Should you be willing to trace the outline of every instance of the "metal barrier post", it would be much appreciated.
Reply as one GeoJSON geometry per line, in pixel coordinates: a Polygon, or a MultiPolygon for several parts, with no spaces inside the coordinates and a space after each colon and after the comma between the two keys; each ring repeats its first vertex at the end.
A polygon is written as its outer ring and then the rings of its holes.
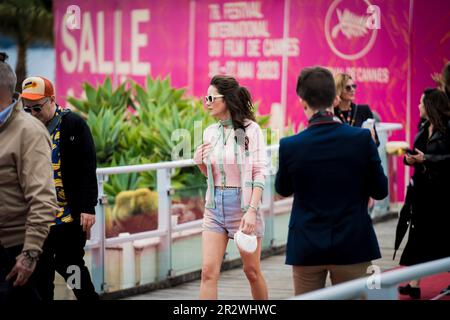
{"type": "MultiPolygon", "coordinates": [[[[388,140],[388,131],[378,131],[378,137],[380,142],[380,146],[378,147],[378,151],[381,161],[384,173],[389,179],[389,167],[388,156],[386,152],[386,144],[388,140]]],[[[372,219],[383,216],[387,214],[389,210],[389,195],[382,200],[376,200],[372,211],[370,215],[372,219]]]]}
{"type": "Polygon", "coordinates": [[[266,210],[263,211],[265,223],[265,234],[263,238],[262,248],[268,248],[274,245],[274,214],[273,189],[274,176],[272,175],[272,171],[270,167],[269,173],[266,177],[265,186],[263,193],[262,201],[262,205],[266,210]]]}
{"type": "Polygon", "coordinates": [[[158,169],[157,174],[158,207],[158,229],[165,232],[163,236],[160,236],[160,242],[158,252],[158,279],[161,280],[167,279],[171,275],[172,267],[172,242],[172,236],[171,213],[170,215],[171,207],[170,191],[171,177],[171,169],[158,169]]]}
{"type": "Polygon", "coordinates": [[[366,289],[365,294],[366,292],[366,298],[369,300],[398,300],[397,286],[390,286],[388,287],[384,287],[377,289],[378,288],[370,289],[366,289]]]}
{"type": "Polygon", "coordinates": [[[96,213],[96,223],[93,225],[91,238],[98,245],[91,249],[92,255],[92,278],[95,289],[98,293],[102,293],[106,291],[105,272],[104,268],[105,262],[105,212],[104,207],[107,203],[107,199],[104,193],[103,183],[107,180],[107,175],[99,174],[97,175],[98,187],[98,194],[99,200],[95,209],[96,213]]]}

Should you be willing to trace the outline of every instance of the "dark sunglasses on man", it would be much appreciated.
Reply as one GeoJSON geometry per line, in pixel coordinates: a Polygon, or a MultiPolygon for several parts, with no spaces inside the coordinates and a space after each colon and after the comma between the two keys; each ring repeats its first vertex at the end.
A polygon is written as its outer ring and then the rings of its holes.
{"type": "Polygon", "coordinates": [[[354,90],[356,90],[357,86],[356,84],[351,84],[353,85],[346,85],[345,88],[346,91],[349,92],[353,89],[354,90]]]}
{"type": "Polygon", "coordinates": [[[212,103],[214,102],[216,98],[221,98],[225,96],[222,95],[209,95],[205,96],[205,102],[208,103],[212,103]]]}
{"type": "Polygon", "coordinates": [[[28,107],[29,106],[24,106],[23,109],[25,112],[30,113],[33,111],[37,113],[41,112],[43,108],[43,107],[49,100],[48,98],[44,103],[40,104],[38,104],[28,107]]]}

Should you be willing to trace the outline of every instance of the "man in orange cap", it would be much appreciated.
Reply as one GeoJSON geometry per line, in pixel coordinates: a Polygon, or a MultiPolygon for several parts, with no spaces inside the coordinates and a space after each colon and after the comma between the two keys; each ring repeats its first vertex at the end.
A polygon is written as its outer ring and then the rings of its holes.
{"type": "Polygon", "coordinates": [[[56,102],[53,84],[47,79],[43,77],[29,77],[22,82],[22,98],[24,110],[41,121],[47,128],[52,141],[52,159],[57,200],[60,208],[43,248],[43,253],[40,258],[35,275],[38,291],[44,301],[53,300],[55,270],[66,280],[74,275],[79,276],[72,289],[78,300],[97,300],[98,296],[92,284],[89,272],[84,263],[84,248],[86,240],[92,226],[95,222],[95,207],[97,203],[96,152],[92,136],[89,128],[84,120],[78,115],[60,107],[56,102]]]}

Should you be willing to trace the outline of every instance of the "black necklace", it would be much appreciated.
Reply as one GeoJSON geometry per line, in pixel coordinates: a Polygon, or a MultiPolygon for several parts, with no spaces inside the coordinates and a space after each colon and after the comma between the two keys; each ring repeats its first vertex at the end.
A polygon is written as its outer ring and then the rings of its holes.
{"type": "Polygon", "coordinates": [[[348,111],[347,117],[344,116],[343,111],[342,112],[339,108],[339,112],[338,115],[342,122],[349,124],[351,126],[353,126],[355,124],[355,120],[353,117],[353,109],[351,105],[350,108],[348,111]]]}

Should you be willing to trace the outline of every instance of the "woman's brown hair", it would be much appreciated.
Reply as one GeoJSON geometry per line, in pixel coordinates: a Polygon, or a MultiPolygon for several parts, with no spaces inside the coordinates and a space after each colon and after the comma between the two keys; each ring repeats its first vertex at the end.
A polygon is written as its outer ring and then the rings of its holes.
{"type": "Polygon", "coordinates": [[[435,129],[441,133],[445,133],[447,129],[448,123],[450,120],[450,103],[448,98],[446,94],[442,91],[438,89],[434,88],[429,88],[424,91],[423,103],[429,120],[435,129]]]}
{"type": "Polygon", "coordinates": [[[211,80],[210,85],[211,85],[217,88],[219,94],[223,95],[226,106],[230,113],[235,132],[235,139],[238,144],[244,146],[246,151],[248,150],[249,140],[245,132],[245,121],[248,120],[256,121],[252,99],[251,95],[247,88],[240,86],[238,82],[234,77],[223,75],[216,75],[211,80]]]}
{"type": "Polygon", "coordinates": [[[226,106],[230,113],[233,124],[235,129],[244,129],[244,123],[247,119],[255,121],[254,109],[251,95],[247,88],[240,86],[238,82],[234,77],[223,75],[216,75],[211,80],[210,85],[211,85],[217,88],[219,94],[223,95],[226,106]]]}

